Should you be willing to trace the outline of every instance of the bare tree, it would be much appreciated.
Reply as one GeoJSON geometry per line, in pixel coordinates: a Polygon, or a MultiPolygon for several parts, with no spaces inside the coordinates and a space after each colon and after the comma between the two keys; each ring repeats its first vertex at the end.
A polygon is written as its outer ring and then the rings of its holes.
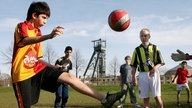
{"type": "Polygon", "coordinates": [[[57,55],[55,52],[55,51],[50,44],[47,44],[44,51],[45,56],[44,54],[44,58],[48,63],[53,64],[55,64],[55,62],[57,58],[56,59],[57,55]]]}
{"type": "MultiPolygon", "coordinates": [[[[6,47],[8,48],[4,50],[6,51],[0,51],[0,58],[2,62],[1,61],[1,65],[5,66],[8,70],[7,69],[8,73],[10,73],[11,69],[12,61],[13,47],[13,43],[12,43],[8,46],[10,47],[6,47]]],[[[10,75],[8,74],[5,75],[5,73],[1,73],[0,77],[2,78],[0,79],[6,80],[10,80],[9,82],[11,82],[11,81],[10,75]]]]}
{"type": "Polygon", "coordinates": [[[85,60],[83,59],[81,54],[79,50],[78,49],[74,51],[72,57],[73,65],[74,69],[75,67],[76,77],[78,77],[78,74],[82,69],[85,65],[83,64],[85,64],[85,60]]]}
{"type": "Polygon", "coordinates": [[[13,45],[12,43],[5,51],[0,51],[0,56],[1,54],[0,58],[1,57],[0,59],[3,61],[2,64],[9,65],[11,66],[12,62],[13,46],[12,48],[12,44],[13,45]]]}
{"type": "Polygon", "coordinates": [[[119,72],[119,69],[120,65],[118,61],[117,57],[114,57],[112,61],[110,62],[109,67],[109,71],[114,73],[114,80],[116,84],[116,80],[117,72],[119,72]]]}
{"type": "MultiPolygon", "coordinates": [[[[13,49],[12,44],[13,46],[12,42],[11,45],[4,51],[0,51],[0,59],[2,60],[1,64],[8,66],[8,71],[11,71],[12,59],[13,49]]],[[[10,75],[5,73],[1,73],[1,70],[0,72],[0,86],[9,86],[13,83],[11,81],[11,76],[10,75]]]]}

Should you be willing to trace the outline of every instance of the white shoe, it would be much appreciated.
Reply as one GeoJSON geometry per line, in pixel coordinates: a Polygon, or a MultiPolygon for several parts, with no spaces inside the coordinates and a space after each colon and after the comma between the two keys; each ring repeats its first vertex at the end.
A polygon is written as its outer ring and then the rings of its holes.
{"type": "Polygon", "coordinates": [[[133,104],[135,105],[135,108],[141,108],[141,106],[137,103],[133,104]]]}
{"type": "Polygon", "coordinates": [[[123,108],[123,104],[121,104],[116,107],[118,108],[123,108]]]}

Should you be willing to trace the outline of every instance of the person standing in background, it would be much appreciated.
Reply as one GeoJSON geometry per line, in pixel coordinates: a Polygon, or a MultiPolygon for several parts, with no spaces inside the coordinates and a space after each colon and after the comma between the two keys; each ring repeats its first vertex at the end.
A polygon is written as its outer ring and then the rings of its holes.
{"type": "MultiPolygon", "coordinates": [[[[57,90],[55,94],[56,96],[54,107],[55,108],[66,108],[66,104],[68,100],[68,85],[66,84],[60,84],[60,85],[57,90]],[[60,104],[61,101],[61,106],[60,104]]],[[[65,56],[58,58],[55,64],[55,65],[59,67],[60,66],[62,67],[58,69],[68,73],[72,70],[72,63],[70,59],[70,58],[72,54],[72,48],[71,46],[67,46],[65,49],[64,54],[65,52],[65,56]]]]}
{"type": "Polygon", "coordinates": [[[176,87],[177,93],[177,105],[180,106],[180,93],[182,89],[185,89],[187,92],[187,103],[190,104],[190,90],[188,84],[187,78],[192,77],[192,74],[190,77],[187,67],[187,63],[186,61],[182,61],[180,65],[181,65],[181,67],[177,69],[176,73],[172,81],[172,83],[174,83],[176,76],[177,78],[177,83],[176,87]]]}
{"type": "Polygon", "coordinates": [[[131,103],[135,105],[136,108],[140,108],[141,106],[137,103],[136,94],[135,96],[134,86],[132,84],[132,75],[131,71],[132,69],[130,65],[131,59],[131,57],[130,56],[126,56],[124,60],[125,60],[125,63],[120,66],[120,82],[123,90],[124,87],[126,87],[126,91],[125,95],[121,98],[119,102],[121,104],[116,108],[123,108],[123,106],[125,103],[126,98],[127,96],[127,92],[129,92],[130,100],[131,103]]]}

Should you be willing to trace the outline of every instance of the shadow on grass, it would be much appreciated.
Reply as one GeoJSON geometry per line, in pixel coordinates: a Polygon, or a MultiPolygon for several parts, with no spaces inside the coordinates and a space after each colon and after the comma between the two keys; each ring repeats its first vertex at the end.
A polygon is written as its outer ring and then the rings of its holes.
{"type": "MultiPolygon", "coordinates": [[[[182,105],[178,106],[177,107],[176,103],[170,102],[168,103],[164,102],[164,108],[192,108],[192,103],[190,103],[190,106],[188,103],[184,102],[180,103],[182,105]]],[[[91,105],[67,105],[67,108],[104,108],[100,105],[93,104],[91,105]]],[[[34,104],[32,108],[54,108],[53,104],[36,104],[35,106],[34,104]]],[[[126,104],[125,106],[124,104],[124,108],[135,108],[134,105],[130,104],[126,104]]],[[[157,108],[156,104],[151,104],[151,108],[157,108]]],[[[117,104],[116,104],[111,108],[116,108],[117,106],[117,104]]],[[[142,104],[140,105],[142,106],[142,104]]],[[[144,107],[140,107],[142,108],[144,107]]]]}
{"type": "MultiPolygon", "coordinates": [[[[104,108],[100,105],[67,105],[67,108],[104,108]]],[[[36,104],[35,106],[34,104],[32,108],[53,108],[55,107],[51,104],[36,104]]],[[[114,108],[115,108],[115,107],[114,106],[114,108]]]]}

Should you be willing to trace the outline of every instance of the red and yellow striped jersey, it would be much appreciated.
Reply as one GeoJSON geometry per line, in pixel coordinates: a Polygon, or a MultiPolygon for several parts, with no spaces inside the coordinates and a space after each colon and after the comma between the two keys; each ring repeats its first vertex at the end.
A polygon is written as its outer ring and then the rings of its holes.
{"type": "Polygon", "coordinates": [[[45,65],[38,61],[39,58],[42,57],[43,53],[42,52],[42,42],[37,43],[28,45],[24,45],[22,41],[24,38],[29,37],[33,37],[40,36],[42,35],[40,29],[34,28],[29,21],[24,21],[26,22],[19,23],[16,27],[14,34],[14,46],[12,62],[12,68],[11,73],[13,82],[17,82],[25,80],[33,76],[45,68],[45,65]]]}

